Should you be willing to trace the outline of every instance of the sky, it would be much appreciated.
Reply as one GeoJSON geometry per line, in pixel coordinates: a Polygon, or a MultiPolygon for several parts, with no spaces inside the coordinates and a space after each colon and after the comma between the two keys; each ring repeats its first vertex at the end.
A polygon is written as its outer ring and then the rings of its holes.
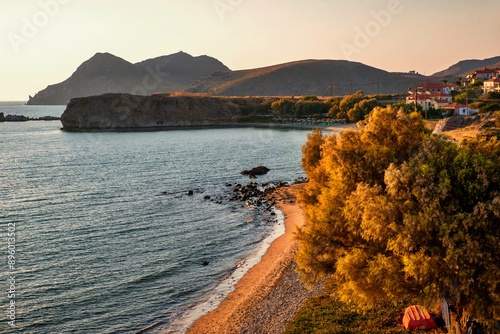
{"type": "Polygon", "coordinates": [[[0,0],[0,101],[24,101],[50,84],[58,83],[68,78],[80,64],[98,52],[108,52],[133,63],[147,59],[183,51],[194,56],[207,55],[216,58],[233,70],[256,68],[305,59],[346,59],[393,72],[406,72],[412,70],[428,75],[447,68],[460,60],[489,58],[500,55],[500,0],[201,0],[0,0]]]}

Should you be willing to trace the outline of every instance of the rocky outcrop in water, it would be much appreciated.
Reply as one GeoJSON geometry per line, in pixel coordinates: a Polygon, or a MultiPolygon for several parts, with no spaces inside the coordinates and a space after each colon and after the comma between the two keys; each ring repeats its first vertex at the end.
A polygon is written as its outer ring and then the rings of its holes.
{"type": "Polygon", "coordinates": [[[100,130],[104,131],[137,130],[158,130],[176,127],[213,126],[235,125],[241,113],[241,109],[226,98],[203,94],[186,94],[175,93],[171,94],[157,94],[150,96],[141,96],[126,94],[107,94],[96,96],[72,99],[61,117],[64,130],[73,131],[100,130]]]}
{"type": "Polygon", "coordinates": [[[264,166],[260,166],[253,168],[250,170],[245,170],[240,173],[243,175],[248,175],[250,178],[254,178],[258,175],[264,175],[268,173],[270,169],[264,166]]]}
{"type": "Polygon", "coordinates": [[[45,116],[37,118],[32,118],[22,115],[9,115],[5,116],[4,113],[0,113],[0,122],[15,122],[36,121],[44,121],[48,120],[49,121],[57,120],[61,119],[59,117],[49,116],[45,116]]]}

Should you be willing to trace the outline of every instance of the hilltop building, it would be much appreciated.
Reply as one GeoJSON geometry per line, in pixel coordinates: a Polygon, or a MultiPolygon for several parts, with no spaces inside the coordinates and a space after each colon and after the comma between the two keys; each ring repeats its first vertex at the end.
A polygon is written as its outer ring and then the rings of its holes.
{"type": "Polygon", "coordinates": [[[473,71],[471,74],[467,75],[467,79],[471,82],[474,83],[475,80],[489,80],[500,76],[500,68],[489,69],[485,67],[482,69],[473,71]]]}

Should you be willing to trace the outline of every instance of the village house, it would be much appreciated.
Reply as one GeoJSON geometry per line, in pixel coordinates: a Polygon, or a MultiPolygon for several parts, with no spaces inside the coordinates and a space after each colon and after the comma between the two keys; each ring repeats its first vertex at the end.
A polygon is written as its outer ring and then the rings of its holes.
{"type": "Polygon", "coordinates": [[[488,93],[492,91],[496,92],[500,92],[500,77],[496,77],[488,80],[485,80],[483,83],[483,90],[484,94],[488,93]]]}
{"type": "Polygon", "coordinates": [[[416,87],[416,92],[425,93],[425,92],[429,92],[433,93],[438,92],[449,94],[451,93],[451,87],[443,83],[424,82],[426,83],[420,85],[416,87]]]}
{"type": "Polygon", "coordinates": [[[459,84],[458,86],[456,83],[452,83],[450,84],[446,84],[447,87],[449,87],[450,93],[447,94],[450,94],[451,92],[452,91],[456,91],[460,92],[461,89],[459,84]]]}
{"type": "Polygon", "coordinates": [[[406,103],[411,104],[417,104],[421,106],[424,111],[431,109],[438,109],[443,107],[452,103],[453,98],[451,95],[438,91],[430,92],[432,91],[427,91],[424,93],[414,93],[410,95],[406,98],[406,103]]]}
{"type": "Polygon", "coordinates": [[[478,113],[478,110],[471,109],[469,108],[465,105],[457,103],[452,103],[445,106],[441,107],[441,109],[449,111],[451,115],[460,116],[468,116],[473,114],[478,113]]]}
{"type": "Polygon", "coordinates": [[[488,80],[500,76],[500,70],[499,68],[489,69],[485,67],[482,69],[473,71],[471,74],[467,75],[467,79],[472,83],[476,80],[488,80]]]}

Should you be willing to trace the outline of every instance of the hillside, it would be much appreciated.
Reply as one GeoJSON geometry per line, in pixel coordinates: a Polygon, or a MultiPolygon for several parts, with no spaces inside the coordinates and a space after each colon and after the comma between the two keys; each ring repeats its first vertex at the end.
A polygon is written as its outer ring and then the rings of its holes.
{"type": "Polygon", "coordinates": [[[70,78],[58,84],[50,85],[29,99],[28,104],[67,104],[71,98],[98,95],[108,93],[126,93],[148,95],[159,92],[181,91],[186,89],[194,80],[216,71],[225,71],[230,70],[219,61],[207,56],[193,57],[186,53],[180,52],[172,55],[149,59],[139,63],[134,64],[108,53],[98,53],[80,65],[70,78]]]}
{"type": "Polygon", "coordinates": [[[457,76],[464,76],[477,69],[483,68],[484,66],[491,67],[500,67],[500,56],[496,56],[498,57],[494,57],[481,60],[476,59],[472,60],[467,60],[461,61],[451,66],[447,69],[433,74],[432,77],[452,77],[453,79],[457,76]]]}
{"type": "Polygon", "coordinates": [[[396,73],[392,73],[359,63],[341,60],[304,60],[255,69],[226,72],[216,72],[198,80],[189,87],[188,92],[210,92],[226,96],[248,95],[253,96],[278,95],[316,95],[331,96],[330,86],[333,85],[333,95],[344,95],[361,90],[368,94],[374,94],[378,93],[385,94],[406,92],[411,85],[421,84],[428,78],[420,75],[396,73]]]}

